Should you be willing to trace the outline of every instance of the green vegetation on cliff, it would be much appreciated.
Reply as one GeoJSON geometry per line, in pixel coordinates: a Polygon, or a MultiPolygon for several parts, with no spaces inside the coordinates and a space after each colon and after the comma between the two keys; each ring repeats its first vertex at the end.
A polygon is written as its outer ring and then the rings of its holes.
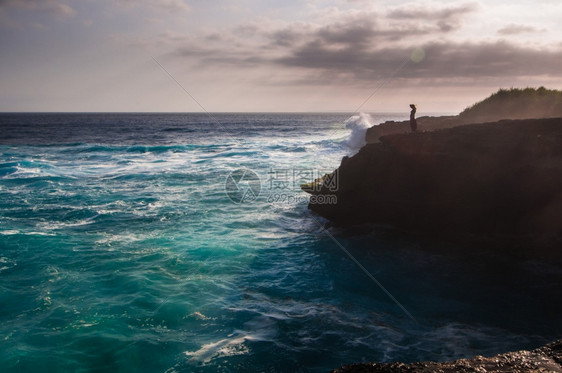
{"type": "Polygon", "coordinates": [[[516,88],[506,89],[501,89],[487,98],[467,108],[459,114],[460,118],[466,121],[494,121],[504,119],[520,119],[562,117],[562,91],[547,89],[544,86],[539,88],[530,88],[520,89],[516,88]]]}

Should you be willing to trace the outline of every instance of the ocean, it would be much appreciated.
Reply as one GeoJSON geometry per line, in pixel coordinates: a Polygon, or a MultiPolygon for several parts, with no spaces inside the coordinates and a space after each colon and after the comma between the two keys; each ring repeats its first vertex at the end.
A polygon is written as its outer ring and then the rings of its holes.
{"type": "Polygon", "coordinates": [[[343,113],[291,114],[194,113],[188,114],[18,114],[0,113],[0,367],[6,372],[113,371],[160,372],[325,372],[347,363],[434,360],[440,361],[535,347],[562,336],[562,268],[541,258],[518,259],[441,239],[406,234],[387,226],[364,226],[344,230],[332,227],[307,209],[308,196],[299,186],[336,169],[343,156],[354,154],[362,144],[366,127],[388,120],[405,120],[408,114],[371,113],[353,116],[343,113]],[[345,249],[374,277],[374,281],[346,254],[345,249]]]}

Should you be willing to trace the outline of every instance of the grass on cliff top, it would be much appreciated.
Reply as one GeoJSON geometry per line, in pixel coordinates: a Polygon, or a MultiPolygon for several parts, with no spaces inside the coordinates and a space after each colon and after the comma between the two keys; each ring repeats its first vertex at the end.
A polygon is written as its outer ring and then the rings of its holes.
{"type": "Polygon", "coordinates": [[[516,88],[506,89],[501,89],[487,98],[467,108],[458,115],[462,118],[471,120],[474,119],[492,121],[503,119],[524,119],[537,118],[562,117],[562,91],[549,89],[542,87],[537,88],[530,88],[520,89],[516,88]]]}

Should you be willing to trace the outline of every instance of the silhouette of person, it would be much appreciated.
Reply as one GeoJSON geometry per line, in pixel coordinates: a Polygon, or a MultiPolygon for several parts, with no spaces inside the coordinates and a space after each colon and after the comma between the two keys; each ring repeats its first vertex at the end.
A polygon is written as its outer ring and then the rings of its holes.
{"type": "Polygon", "coordinates": [[[417,108],[415,104],[410,104],[410,108],[412,109],[410,113],[410,125],[412,132],[416,132],[417,130],[417,122],[415,118],[415,116],[417,108]]]}

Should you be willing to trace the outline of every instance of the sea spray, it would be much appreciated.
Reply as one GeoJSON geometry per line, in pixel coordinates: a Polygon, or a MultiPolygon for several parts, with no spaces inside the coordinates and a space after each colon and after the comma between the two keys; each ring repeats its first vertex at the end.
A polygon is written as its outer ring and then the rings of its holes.
{"type": "Polygon", "coordinates": [[[346,142],[347,147],[352,151],[352,154],[355,154],[360,148],[366,144],[365,136],[367,129],[373,126],[373,118],[369,114],[365,113],[359,113],[359,115],[355,115],[346,120],[346,128],[351,129],[351,133],[347,139],[346,142]]]}

